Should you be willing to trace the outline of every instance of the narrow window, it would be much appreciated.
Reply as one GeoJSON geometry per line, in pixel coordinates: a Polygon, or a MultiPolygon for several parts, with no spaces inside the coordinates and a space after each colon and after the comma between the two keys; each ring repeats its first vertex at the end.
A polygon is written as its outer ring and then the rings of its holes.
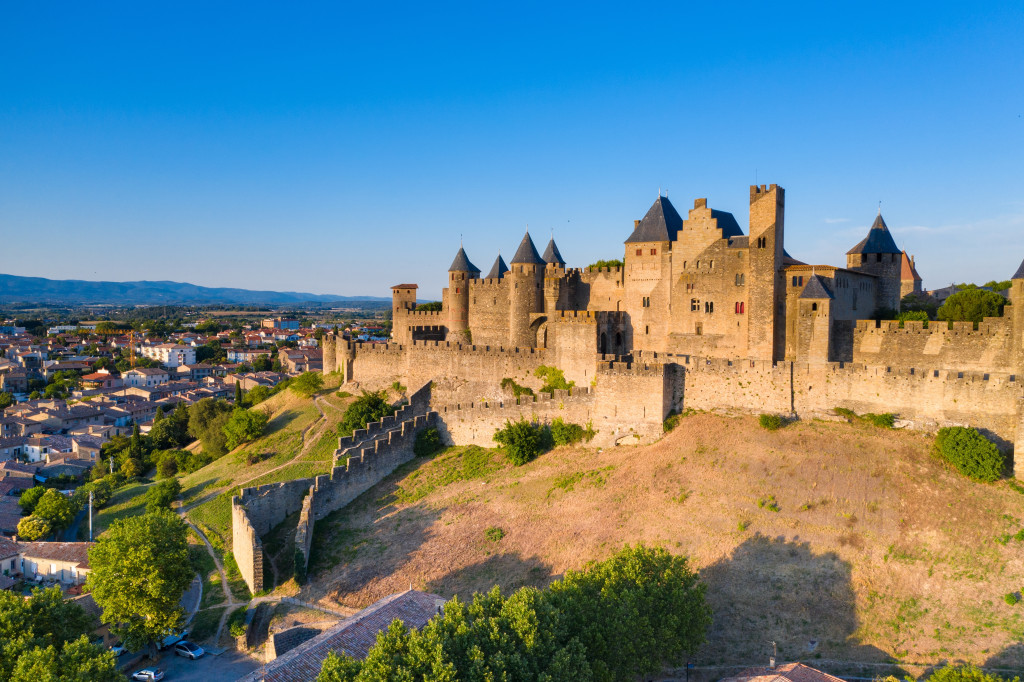
{"type": "Polygon", "coordinates": [[[656,248],[652,248],[650,251],[650,255],[652,255],[652,256],[657,254],[657,250],[656,248]]]}
{"type": "Polygon", "coordinates": [[[642,254],[642,249],[638,249],[640,248],[636,249],[636,256],[641,256],[642,254]]]}
{"type": "Polygon", "coordinates": [[[705,313],[713,313],[714,309],[713,302],[709,301],[705,303],[705,313]]]}
{"type": "Polygon", "coordinates": [[[697,335],[702,335],[702,323],[698,322],[697,321],[694,328],[696,336],[697,335]]]}
{"type": "Polygon", "coordinates": [[[713,269],[714,265],[714,263],[713,259],[709,261],[709,268],[713,269]]]}
{"type": "Polygon", "coordinates": [[[812,303],[812,308],[811,306],[812,311],[817,311],[818,307],[818,304],[816,303],[812,303]]]}
{"type": "Polygon", "coordinates": [[[649,334],[649,326],[645,326],[645,334],[649,334]]]}
{"type": "Polygon", "coordinates": [[[699,311],[699,300],[694,298],[695,299],[691,299],[691,311],[699,311]]]}

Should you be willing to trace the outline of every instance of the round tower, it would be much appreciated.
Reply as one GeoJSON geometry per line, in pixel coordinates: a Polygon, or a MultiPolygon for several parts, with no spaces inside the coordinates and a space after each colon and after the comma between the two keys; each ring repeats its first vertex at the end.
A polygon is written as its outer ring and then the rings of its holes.
{"type": "Polygon", "coordinates": [[[336,358],[336,342],[337,340],[336,331],[327,331],[322,340],[322,371],[325,376],[337,370],[338,368],[336,358]]]}
{"type": "Polygon", "coordinates": [[[335,336],[335,359],[337,371],[341,372],[343,377],[342,382],[346,383],[353,380],[353,362],[355,358],[355,342],[340,336],[335,336]]]}
{"type": "Polygon", "coordinates": [[[544,295],[543,286],[545,269],[547,264],[541,257],[527,232],[510,264],[511,268],[505,279],[509,280],[510,316],[510,335],[509,342],[511,346],[522,348],[533,348],[536,344],[536,339],[531,326],[531,316],[536,313],[542,313],[544,309],[544,295]]]}
{"type": "Polygon", "coordinates": [[[469,291],[470,281],[479,277],[481,271],[470,262],[464,248],[461,246],[449,270],[449,284],[447,292],[447,318],[448,340],[463,343],[470,342],[469,333],[469,291]]]}
{"type": "MultiPolygon", "coordinates": [[[[901,296],[901,279],[903,252],[898,248],[879,211],[877,216],[866,237],[847,253],[847,268],[874,275],[878,278],[874,305],[875,309],[886,309],[898,312],[900,308],[901,296]]],[[[874,311],[865,308],[863,317],[869,317],[874,311]]]]}

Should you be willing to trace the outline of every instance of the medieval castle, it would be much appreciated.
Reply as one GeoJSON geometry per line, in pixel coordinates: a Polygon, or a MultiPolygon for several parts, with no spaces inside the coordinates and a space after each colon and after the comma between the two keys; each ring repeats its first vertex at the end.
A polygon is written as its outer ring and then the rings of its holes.
{"type": "Polygon", "coordinates": [[[622,267],[568,269],[553,239],[541,256],[528,233],[508,265],[499,256],[485,278],[460,247],[451,268],[440,311],[416,311],[417,284],[393,286],[393,344],[360,343],[331,334],[323,340],[324,373],[340,372],[345,382],[372,390],[399,382],[410,389],[409,403],[394,415],[341,442],[331,475],[246,489],[232,501],[234,554],[251,589],[263,590],[261,537],[290,514],[303,510],[298,551],[306,556],[313,523],[346,504],[413,456],[412,443],[418,430],[435,426],[450,443],[493,446],[493,434],[507,419],[564,420],[594,425],[598,444],[638,443],[659,438],[666,416],[688,408],[789,414],[804,418],[830,415],[836,406],[863,412],[896,412],[903,426],[928,430],[952,424],[976,426],[1007,452],[1017,451],[1013,473],[1024,478],[1024,326],[1024,264],[1015,272],[1004,316],[974,323],[875,322],[876,312],[898,312],[902,295],[922,289],[913,260],[899,249],[880,214],[864,239],[847,252],[846,266],[808,265],[793,258],[784,250],[784,189],[765,185],[750,187],[750,225],[746,236],[731,213],[709,208],[705,199],[697,199],[685,218],[661,195],[627,237],[622,267]],[[534,372],[542,366],[557,367],[576,385],[572,390],[519,399],[501,385],[504,378],[535,389],[541,385],[534,372]]]}

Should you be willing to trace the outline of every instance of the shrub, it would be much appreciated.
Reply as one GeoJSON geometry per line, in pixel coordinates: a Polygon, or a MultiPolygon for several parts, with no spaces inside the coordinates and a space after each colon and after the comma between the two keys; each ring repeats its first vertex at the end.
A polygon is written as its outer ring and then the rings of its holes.
{"type": "Polygon", "coordinates": [[[562,418],[556,418],[552,423],[550,427],[551,437],[554,445],[558,446],[576,443],[584,440],[589,441],[594,437],[595,433],[589,422],[586,428],[577,424],[565,422],[562,418]]]}
{"type": "Polygon", "coordinates": [[[498,527],[490,527],[485,531],[485,535],[488,540],[494,543],[498,543],[506,535],[502,528],[498,527]]]}
{"type": "Polygon", "coordinates": [[[546,442],[550,437],[548,430],[521,419],[516,422],[506,421],[505,426],[494,434],[493,439],[502,446],[509,461],[516,466],[520,466],[533,459],[544,451],[546,442]]]}
{"type": "Polygon", "coordinates": [[[939,430],[934,443],[935,454],[952,465],[962,474],[974,480],[985,482],[994,482],[1003,476],[1006,465],[1005,457],[995,445],[974,428],[966,427],[947,427],[939,430]]]}
{"type": "Polygon", "coordinates": [[[758,499],[757,504],[759,508],[768,510],[774,512],[780,511],[780,507],[774,495],[770,495],[758,499]]]}
{"type": "Polygon", "coordinates": [[[517,399],[524,395],[535,396],[534,392],[531,388],[520,385],[510,377],[504,377],[501,382],[501,388],[504,390],[510,390],[517,399]]]}
{"type": "Polygon", "coordinates": [[[318,372],[305,372],[290,381],[289,387],[303,397],[311,397],[323,389],[323,375],[318,372]]]}
{"type": "Polygon", "coordinates": [[[563,371],[555,367],[542,365],[535,370],[535,376],[543,380],[543,384],[540,390],[543,393],[553,393],[554,390],[568,390],[574,387],[575,383],[570,381],[566,381],[563,371]]]}
{"type": "Polygon", "coordinates": [[[879,414],[871,413],[866,413],[860,416],[861,419],[881,428],[893,428],[895,421],[895,414],[891,413],[883,413],[879,414]]]}
{"type": "Polygon", "coordinates": [[[928,323],[930,320],[928,313],[923,310],[915,310],[911,311],[905,311],[898,314],[896,319],[900,322],[900,327],[903,328],[906,321],[919,321],[923,322],[923,327],[928,329],[928,323]]]}
{"type": "Polygon", "coordinates": [[[420,457],[429,456],[441,450],[443,446],[439,431],[435,427],[430,427],[420,431],[416,436],[414,443],[414,454],[420,457]]]}
{"type": "Polygon", "coordinates": [[[240,408],[235,408],[223,429],[226,441],[227,450],[232,450],[244,443],[250,442],[260,437],[263,433],[269,420],[269,414],[262,410],[248,410],[240,408]]]}
{"type": "Polygon", "coordinates": [[[836,415],[844,417],[850,421],[857,417],[856,413],[852,410],[845,408],[840,407],[836,407],[832,409],[836,415]]]}
{"type": "Polygon", "coordinates": [[[403,393],[403,394],[407,391],[407,387],[401,384],[401,382],[396,380],[391,384],[390,388],[397,393],[403,393]]]}
{"type": "Polygon", "coordinates": [[[353,394],[347,391],[338,391],[336,394],[337,397],[342,399],[351,397],[354,395],[353,394]]]}
{"type": "Polygon", "coordinates": [[[666,419],[663,424],[663,432],[668,433],[678,426],[683,416],[677,411],[673,410],[666,419]]]}
{"type": "Polygon", "coordinates": [[[1005,603],[1012,606],[1017,604],[1021,599],[1020,595],[1014,592],[1011,592],[1004,595],[1004,599],[1005,603]]]}
{"type": "Polygon", "coordinates": [[[774,431],[782,428],[785,424],[785,420],[780,415],[772,414],[761,414],[759,417],[759,423],[762,428],[770,431],[774,431]]]}
{"type": "Polygon", "coordinates": [[[150,488],[145,494],[146,507],[147,513],[153,513],[160,509],[170,509],[172,502],[177,498],[181,491],[181,483],[176,479],[170,479],[161,482],[150,488]]]}
{"type": "Polygon", "coordinates": [[[362,395],[348,406],[338,426],[338,436],[343,437],[349,437],[355,430],[364,428],[370,423],[379,420],[392,413],[392,405],[386,400],[386,391],[371,392],[363,391],[362,395]]]}
{"type": "Polygon", "coordinates": [[[232,637],[240,637],[246,635],[245,617],[247,609],[243,607],[238,609],[231,613],[228,621],[229,627],[229,631],[232,637]]]}

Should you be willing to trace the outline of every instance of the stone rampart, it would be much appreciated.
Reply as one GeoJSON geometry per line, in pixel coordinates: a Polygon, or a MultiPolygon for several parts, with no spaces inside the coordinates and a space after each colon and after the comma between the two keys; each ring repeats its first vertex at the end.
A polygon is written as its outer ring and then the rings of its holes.
{"type": "Polygon", "coordinates": [[[853,362],[885,365],[890,367],[919,368],[924,367],[942,369],[994,371],[1013,371],[1013,331],[1009,317],[987,318],[974,329],[974,323],[931,321],[926,328],[921,321],[886,321],[858,320],[853,333],[853,362]]]}
{"type": "Polygon", "coordinates": [[[245,582],[253,593],[259,592],[264,589],[263,576],[263,564],[264,558],[262,544],[260,538],[249,519],[245,508],[240,502],[238,496],[233,496],[231,501],[232,517],[232,551],[241,574],[245,582]]]}
{"type": "Polygon", "coordinates": [[[304,582],[308,565],[314,522],[312,509],[314,504],[315,492],[315,486],[310,486],[308,495],[304,497],[295,534],[295,576],[304,582]]]}

